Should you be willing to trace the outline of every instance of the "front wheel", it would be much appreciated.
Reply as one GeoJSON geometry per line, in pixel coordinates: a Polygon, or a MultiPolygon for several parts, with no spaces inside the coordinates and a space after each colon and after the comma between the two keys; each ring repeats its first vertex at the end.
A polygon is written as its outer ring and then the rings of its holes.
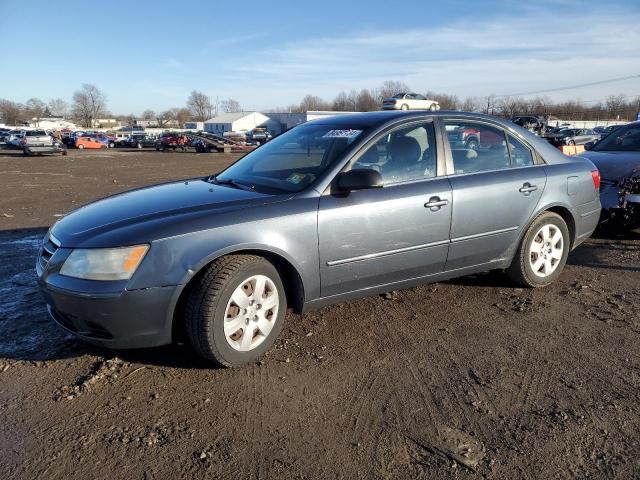
{"type": "Polygon", "coordinates": [[[409,108],[407,104],[403,104],[401,107],[401,110],[408,110],[409,108]]]}
{"type": "Polygon", "coordinates": [[[251,255],[228,255],[215,261],[203,271],[195,281],[186,302],[185,317],[187,334],[191,344],[197,353],[206,359],[223,366],[238,366],[257,360],[273,345],[282,328],[287,307],[283,283],[274,265],[262,257],[251,255]]]}
{"type": "Polygon", "coordinates": [[[559,277],[566,263],[571,241],[568,228],[563,218],[552,212],[544,212],[535,219],[525,234],[508,271],[510,278],[520,284],[530,287],[542,287],[550,284],[559,277]]]}
{"type": "Polygon", "coordinates": [[[430,109],[430,111],[436,111],[437,109],[437,105],[435,104],[431,104],[430,109]]]}

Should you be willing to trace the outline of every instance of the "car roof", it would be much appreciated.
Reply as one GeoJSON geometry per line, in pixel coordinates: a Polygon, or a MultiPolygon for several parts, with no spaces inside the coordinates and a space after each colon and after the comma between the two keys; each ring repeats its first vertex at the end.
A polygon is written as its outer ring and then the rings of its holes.
{"type": "Polygon", "coordinates": [[[449,111],[441,110],[436,112],[427,110],[410,110],[406,111],[396,110],[384,110],[383,111],[352,113],[354,114],[344,114],[316,119],[309,122],[309,124],[322,125],[330,125],[345,128],[353,128],[368,129],[374,127],[378,127],[404,118],[437,117],[463,117],[472,120],[488,120],[502,125],[505,127],[512,128],[514,124],[504,119],[484,114],[458,111],[449,111]]]}

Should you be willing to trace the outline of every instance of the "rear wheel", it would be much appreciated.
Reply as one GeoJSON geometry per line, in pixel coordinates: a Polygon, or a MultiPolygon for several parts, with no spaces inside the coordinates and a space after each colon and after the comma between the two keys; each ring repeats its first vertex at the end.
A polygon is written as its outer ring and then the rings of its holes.
{"type": "Polygon", "coordinates": [[[286,298],[282,281],[275,267],[263,257],[251,255],[229,255],[215,261],[196,279],[187,299],[185,316],[187,334],[191,344],[198,354],[206,359],[223,366],[237,366],[257,360],[273,345],[282,328],[286,311],[286,298]]]}
{"type": "Polygon", "coordinates": [[[83,149],[86,147],[82,144],[81,144],[79,145],[78,146],[79,149],[83,149]]]}
{"type": "Polygon", "coordinates": [[[568,228],[563,218],[552,212],[544,212],[534,220],[524,236],[508,271],[510,278],[518,283],[530,287],[541,287],[550,284],[559,277],[566,263],[571,241],[568,228]]]}
{"type": "Polygon", "coordinates": [[[142,149],[143,148],[141,143],[138,142],[137,144],[137,148],[140,149],[142,149]]]}

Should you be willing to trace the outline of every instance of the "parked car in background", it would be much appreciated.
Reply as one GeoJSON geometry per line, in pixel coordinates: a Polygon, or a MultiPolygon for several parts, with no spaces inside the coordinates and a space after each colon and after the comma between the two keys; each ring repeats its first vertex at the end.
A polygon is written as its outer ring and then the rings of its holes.
{"type": "Polygon", "coordinates": [[[101,132],[95,132],[91,135],[103,143],[108,148],[113,148],[115,147],[116,139],[115,137],[101,132]]]}
{"type": "Polygon", "coordinates": [[[5,143],[9,136],[9,132],[12,130],[9,128],[0,128],[0,143],[5,143]]]}
{"type": "Polygon", "coordinates": [[[612,125],[604,128],[604,130],[605,130],[603,135],[607,135],[612,132],[622,127],[626,126],[626,124],[621,124],[623,125],[612,125]]]}
{"type": "Polygon", "coordinates": [[[67,155],[67,150],[60,140],[55,139],[44,130],[26,130],[20,144],[23,149],[24,156],[28,156],[34,154],[45,154],[60,153],[63,155],[67,155]]]}
{"type": "Polygon", "coordinates": [[[545,139],[555,146],[567,146],[584,145],[584,144],[592,141],[596,141],[600,139],[600,135],[588,129],[567,128],[559,131],[556,133],[549,133],[543,136],[545,139]]]}
{"type": "Polygon", "coordinates": [[[436,111],[440,109],[440,105],[437,101],[428,99],[423,95],[415,93],[399,93],[391,97],[383,100],[382,108],[385,110],[427,110],[436,111]]]}
{"type": "Polygon", "coordinates": [[[94,136],[78,136],[75,140],[75,146],[80,149],[93,149],[108,148],[108,144],[107,144],[102,140],[94,136]]]}
{"type": "Polygon", "coordinates": [[[288,306],[300,312],[351,299],[494,269],[505,269],[516,283],[530,287],[544,287],[559,278],[570,251],[591,235],[599,220],[598,171],[588,160],[565,156],[540,138],[510,122],[484,115],[455,112],[379,112],[330,117],[296,126],[244,156],[222,172],[214,175],[129,191],[89,204],[64,216],[46,233],[36,264],[38,281],[52,318],[70,332],[93,343],[120,349],[171,344],[175,333],[184,330],[193,348],[205,359],[230,367],[255,361],[273,345],[283,326],[288,306]],[[445,131],[475,130],[480,138],[501,137],[491,148],[474,150],[451,144],[445,131]]]}
{"type": "Polygon", "coordinates": [[[121,143],[122,146],[132,148],[136,148],[140,149],[150,147],[152,148],[156,146],[156,137],[144,134],[136,134],[128,137],[125,141],[121,143]]]}
{"type": "Polygon", "coordinates": [[[155,147],[157,151],[162,151],[170,149],[173,150],[179,148],[183,151],[185,150],[189,143],[188,137],[179,133],[168,132],[163,134],[157,139],[155,143],[155,147]]]}
{"type": "Polygon", "coordinates": [[[600,141],[585,144],[586,152],[580,155],[594,163],[601,173],[601,180],[600,197],[603,209],[603,221],[609,221],[617,227],[628,228],[635,228],[640,227],[640,122],[634,122],[616,129],[600,141]]]}
{"type": "Polygon", "coordinates": [[[8,146],[18,148],[20,147],[20,142],[24,136],[25,130],[19,129],[13,129],[8,132],[8,136],[6,138],[6,142],[8,146]]]}
{"type": "Polygon", "coordinates": [[[545,117],[539,116],[516,116],[511,118],[511,121],[516,124],[539,135],[543,135],[547,130],[547,121],[545,117]]]}

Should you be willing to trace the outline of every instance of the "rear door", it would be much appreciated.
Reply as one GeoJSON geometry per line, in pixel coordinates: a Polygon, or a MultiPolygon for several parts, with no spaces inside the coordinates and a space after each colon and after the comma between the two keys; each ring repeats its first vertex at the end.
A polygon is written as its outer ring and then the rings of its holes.
{"type": "Polygon", "coordinates": [[[320,198],[318,224],[321,283],[321,295],[325,297],[434,274],[443,271],[448,249],[451,212],[451,187],[446,176],[437,176],[438,172],[442,175],[444,168],[444,157],[436,146],[435,128],[432,121],[421,121],[397,127],[376,138],[345,170],[363,168],[379,170],[385,183],[382,188],[354,191],[346,195],[327,192],[320,198]]]}
{"type": "Polygon", "coordinates": [[[444,119],[445,137],[452,137],[448,143],[448,157],[452,173],[449,177],[452,187],[453,205],[451,231],[451,243],[445,270],[453,270],[470,266],[490,264],[507,258],[538,203],[546,184],[546,175],[543,166],[537,163],[535,153],[524,141],[507,132],[497,125],[480,121],[444,119]],[[464,128],[473,129],[478,132],[479,143],[475,150],[467,148],[455,133],[464,128]]]}

